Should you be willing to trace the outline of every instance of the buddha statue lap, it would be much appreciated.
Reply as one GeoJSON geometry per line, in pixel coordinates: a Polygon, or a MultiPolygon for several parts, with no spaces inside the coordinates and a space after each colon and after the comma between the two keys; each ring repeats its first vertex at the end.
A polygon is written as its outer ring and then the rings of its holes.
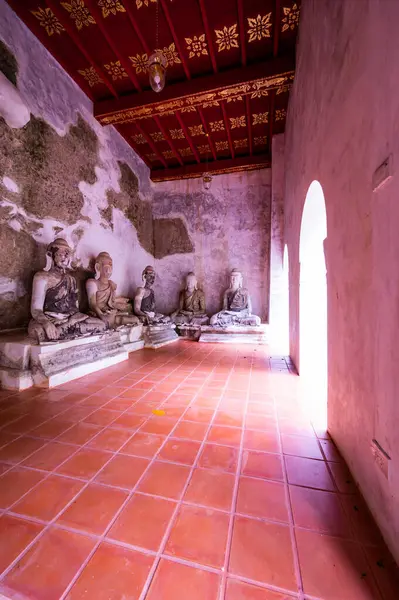
{"type": "Polygon", "coordinates": [[[116,296],[117,285],[110,279],[113,268],[113,262],[111,256],[106,252],[101,252],[95,260],[95,268],[96,276],[87,280],[86,284],[86,288],[90,309],[90,313],[93,317],[97,317],[106,324],[107,328],[114,329],[120,326],[127,325],[136,325],[140,323],[139,318],[132,314],[132,307],[128,298],[120,297],[116,296]]]}
{"type": "Polygon", "coordinates": [[[156,312],[155,297],[154,291],[152,287],[155,281],[155,269],[151,266],[147,266],[142,273],[142,277],[144,284],[144,286],[137,289],[134,300],[134,313],[142,322],[148,325],[158,325],[171,323],[170,317],[164,315],[156,312]]]}
{"type": "Polygon", "coordinates": [[[196,276],[193,272],[189,272],[186,278],[186,282],[185,289],[180,292],[179,307],[171,316],[172,321],[177,325],[186,325],[186,324],[195,326],[206,325],[209,323],[209,318],[206,314],[205,296],[202,290],[198,289],[196,276]]]}
{"type": "Polygon", "coordinates": [[[243,279],[242,273],[237,269],[233,269],[230,275],[230,287],[225,291],[223,299],[223,310],[212,316],[210,320],[210,325],[223,327],[234,326],[258,326],[262,323],[260,317],[252,314],[252,308],[251,299],[248,290],[242,287],[243,279]]]}
{"type": "Polygon", "coordinates": [[[43,342],[70,339],[82,335],[100,333],[106,329],[105,323],[98,318],[79,312],[77,282],[71,272],[70,265],[72,257],[72,249],[64,239],[58,237],[47,247],[47,263],[45,269],[36,273],[33,280],[31,307],[31,320],[28,327],[28,334],[40,343],[43,342]]]}

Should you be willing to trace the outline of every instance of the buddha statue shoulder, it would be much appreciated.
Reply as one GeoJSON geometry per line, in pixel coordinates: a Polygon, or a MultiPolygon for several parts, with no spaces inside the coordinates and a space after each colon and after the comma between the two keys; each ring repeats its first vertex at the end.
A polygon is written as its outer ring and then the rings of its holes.
{"type": "Polygon", "coordinates": [[[133,314],[129,298],[120,297],[116,296],[117,284],[111,280],[113,269],[113,264],[112,257],[106,252],[102,252],[95,258],[95,278],[88,279],[86,283],[86,288],[91,315],[100,319],[106,324],[107,328],[115,328],[124,325],[136,325],[141,321],[133,314]]]}
{"type": "Polygon", "coordinates": [[[191,272],[187,274],[185,282],[185,288],[180,292],[179,303],[179,307],[171,316],[172,321],[178,325],[190,324],[195,326],[208,324],[209,319],[206,313],[205,296],[203,291],[198,288],[197,279],[194,273],[191,272]]]}
{"type": "Polygon", "coordinates": [[[252,314],[252,305],[250,295],[247,289],[243,287],[243,277],[241,272],[237,269],[232,269],[230,276],[230,284],[228,289],[224,292],[223,301],[223,310],[211,317],[210,324],[213,326],[219,326],[224,327],[233,325],[250,326],[259,326],[262,320],[257,316],[252,314]]]}
{"type": "Polygon", "coordinates": [[[39,342],[53,341],[67,339],[90,333],[99,333],[105,330],[106,326],[99,318],[92,317],[79,311],[78,289],[76,280],[70,267],[73,252],[66,240],[58,237],[47,247],[47,263],[45,268],[34,275],[32,292],[31,309],[31,319],[28,329],[28,334],[39,342]]]}

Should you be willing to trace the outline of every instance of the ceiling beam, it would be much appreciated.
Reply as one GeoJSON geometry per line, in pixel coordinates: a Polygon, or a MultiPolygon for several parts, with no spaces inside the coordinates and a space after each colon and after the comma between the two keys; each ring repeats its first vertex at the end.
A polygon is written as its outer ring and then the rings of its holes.
{"type": "Polygon", "coordinates": [[[280,4],[280,0],[275,0],[274,22],[273,35],[273,56],[276,57],[278,56],[279,37],[281,24],[280,17],[280,13],[281,9],[280,4]]]}
{"type": "Polygon", "coordinates": [[[214,160],[217,160],[217,157],[213,141],[209,130],[208,125],[205,119],[201,108],[198,108],[197,111],[200,117],[203,127],[204,130],[208,139],[208,142],[210,146],[212,154],[214,160]]]}
{"type": "Polygon", "coordinates": [[[133,3],[129,0],[123,0],[123,4],[131,24],[141,44],[144,51],[148,56],[151,54],[151,50],[141,32],[140,28],[137,23],[133,7],[133,3]]]}
{"type": "Polygon", "coordinates": [[[183,54],[179,40],[174,28],[173,22],[166,4],[166,0],[159,0],[161,4],[163,11],[171,33],[174,42],[178,53],[181,59],[183,68],[187,79],[191,79],[191,75],[188,66],[185,56],[183,54]]]}
{"type": "Polygon", "coordinates": [[[61,10],[59,5],[58,5],[52,0],[45,0],[48,6],[62,25],[68,34],[80,51],[102,79],[112,94],[116,98],[118,98],[118,94],[108,78],[104,70],[98,65],[87,51],[81,42],[72,25],[70,23],[66,11],[61,10]]]}
{"type": "Polygon", "coordinates": [[[115,127],[118,132],[133,149],[141,160],[151,169],[152,165],[151,161],[149,161],[143,152],[134,141],[132,136],[127,134],[126,132],[126,128],[116,125],[115,127]]]}
{"type": "Polygon", "coordinates": [[[136,122],[133,125],[144,138],[145,138],[153,153],[157,155],[158,158],[166,169],[168,166],[163,156],[156,146],[152,139],[144,130],[140,125],[140,124],[136,122]]]}
{"type": "Polygon", "coordinates": [[[124,55],[120,53],[112,37],[108,32],[104,23],[104,20],[101,13],[94,0],[86,0],[86,3],[91,13],[94,17],[99,28],[107,43],[128,75],[131,81],[138,91],[142,91],[142,88],[134,70],[132,66],[127,59],[125,59],[124,55]]]}
{"type": "MultiPolygon", "coordinates": [[[[235,172],[235,171],[256,170],[270,167],[270,159],[268,155],[257,155],[250,157],[248,156],[238,157],[234,159],[220,159],[214,163],[209,161],[207,171],[213,175],[235,172]]],[[[201,177],[204,171],[204,164],[197,164],[185,165],[184,167],[164,169],[151,169],[151,181],[158,182],[177,179],[185,179],[201,177]]]]}
{"type": "Polygon", "coordinates": [[[171,137],[168,132],[163,126],[161,122],[159,117],[155,116],[154,119],[157,125],[162,133],[170,148],[173,153],[181,166],[184,164],[181,157],[172,141],[171,137]]]}
{"type": "MultiPolygon", "coordinates": [[[[230,97],[252,93],[256,85],[261,84],[264,89],[271,89],[284,82],[284,77],[293,73],[295,66],[295,60],[293,56],[286,56],[255,64],[201,77],[197,77],[190,80],[167,85],[160,93],[156,94],[151,90],[124,95],[116,100],[111,99],[96,102],[94,106],[94,115],[101,120],[104,116],[121,114],[121,121],[125,120],[123,112],[128,111],[132,114],[132,109],[138,109],[140,115],[150,116],[164,112],[179,110],[185,106],[195,106],[206,101],[218,101],[230,97]],[[275,82],[278,77],[280,82],[275,82]],[[209,94],[208,99],[205,94],[209,94]]],[[[108,124],[109,119],[103,123],[108,124]]],[[[112,122],[118,122],[117,118],[112,122]]]]}
{"type": "Polygon", "coordinates": [[[234,160],[235,156],[234,148],[232,140],[231,133],[228,120],[227,113],[224,103],[222,101],[221,106],[224,122],[230,150],[231,156],[234,160]]]}
{"type": "Polygon", "coordinates": [[[276,94],[275,90],[270,91],[269,110],[269,133],[268,146],[269,154],[271,157],[272,145],[273,128],[274,124],[274,114],[275,98],[276,94]]]}
{"type": "Polygon", "coordinates": [[[186,139],[190,147],[197,162],[198,163],[202,162],[200,160],[199,154],[195,145],[192,140],[190,135],[179,111],[176,111],[175,115],[182,129],[186,139]]]}
{"type": "Polygon", "coordinates": [[[248,94],[245,98],[246,106],[246,115],[247,125],[248,135],[249,145],[250,155],[252,156],[253,152],[253,148],[252,129],[252,116],[250,106],[250,100],[248,94]]]}
{"type": "Polygon", "coordinates": [[[205,4],[204,0],[199,0],[200,9],[203,23],[207,40],[208,40],[208,44],[209,52],[214,73],[218,73],[218,67],[217,65],[215,52],[211,35],[211,32],[206,12],[205,4]]]}
{"type": "Polygon", "coordinates": [[[238,18],[239,27],[241,43],[241,57],[242,65],[244,66],[247,64],[246,45],[245,27],[244,14],[243,0],[237,0],[238,18]]]}

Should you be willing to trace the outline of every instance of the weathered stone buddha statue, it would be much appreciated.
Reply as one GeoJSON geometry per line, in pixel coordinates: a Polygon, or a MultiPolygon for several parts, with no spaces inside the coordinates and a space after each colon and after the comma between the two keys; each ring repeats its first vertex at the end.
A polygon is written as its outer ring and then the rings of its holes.
{"type": "Polygon", "coordinates": [[[180,292],[179,309],[171,314],[171,318],[174,323],[178,325],[188,324],[193,325],[207,325],[209,321],[209,317],[206,315],[205,296],[202,290],[198,289],[196,275],[191,271],[186,277],[186,282],[185,289],[180,292]]]}
{"type": "Polygon", "coordinates": [[[95,260],[95,267],[96,277],[86,280],[86,288],[91,315],[100,319],[105,323],[108,328],[115,328],[124,325],[135,325],[140,323],[139,318],[132,314],[132,307],[128,298],[120,297],[116,297],[116,290],[117,286],[110,278],[112,274],[113,266],[113,262],[111,256],[106,252],[101,252],[95,260]]]}
{"type": "Polygon", "coordinates": [[[136,292],[134,299],[134,312],[144,324],[152,325],[170,323],[170,317],[164,315],[156,312],[155,297],[154,291],[152,287],[155,281],[155,269],[151,266],[147,266],[144,270],[142,274],[144,285],[144,287],[139,287],[136,292]]]}
{"type": "Polygon", "coordinates": [[[73,251],[65,240],[57,237],[47,248],[47,263],[45,269],[36,273],[33,280],[31,307],[32,318],[28,328],[28,334],[39,342],[59,340],[70,338],[89,333],[100,333],[106,329],[105,323],[98,318],[92,317],[79,311],[77,281],[71,273],[70,266],[73,251]]]}
{"type": "Polygon", "coordinates": [[[223,310],[212,316],[210,322],[211,326],[220,326],[225,327],[233,325],[250,326],[258,326],[262,323],[260,317],[252,314],[252,306],[250,296],[248,290],[242,287],[243,279],[242,273],[237,269],[232,269],[230,276],[230,287],[225,291],[223,299],[223,310]]]}

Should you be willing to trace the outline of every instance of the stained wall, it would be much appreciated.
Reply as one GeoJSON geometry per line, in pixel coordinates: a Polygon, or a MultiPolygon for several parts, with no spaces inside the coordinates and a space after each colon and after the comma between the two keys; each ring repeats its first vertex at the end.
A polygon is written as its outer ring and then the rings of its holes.
{"type": "Polygon", "coordinates": [[[329,430],[344,456],[392,550],[399,562],[399,371],[399,346],[396,339],[399,326],[399,279],[398,275],[399,241],[397,226],[399,219],[398,193],[399,135],[399,38],[397,34],[399,3],[388,0],[303,0],[295,82],[290,102],[285,140],[286,156],[285,199],[285,235],[290,257],[290,331],[291,355],[300,369],[299,340],[299,240],[302,211],[307,191],[313,180],[319,180],[324,192],[327,214],[326,258],[328,295],[328,406],[329,430]],[[372,184],[374,170],[392,154],[392,178],[383,188],[373,193],[372,184]],[[375,438],[390,457],[388,479],[379,469],[371,452],[371,443],[375,438]]]}

